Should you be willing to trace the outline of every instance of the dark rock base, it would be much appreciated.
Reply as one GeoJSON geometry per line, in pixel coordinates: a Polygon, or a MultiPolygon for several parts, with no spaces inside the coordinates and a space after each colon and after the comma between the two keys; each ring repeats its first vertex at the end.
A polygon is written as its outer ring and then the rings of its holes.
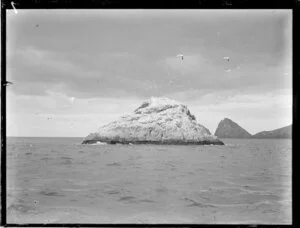
{"type": "Polygon", "coordinates": [[[221,140],[211,141],[206,140],[202,141],[191,141],[189,142],[172,140],[158,141],[128,141],[110,140],[85,140],[81,143],[84,144],[95,144],[98,142],[100,142],[110,144],[146,144],[165,145],[225,145],[221,140]]]}

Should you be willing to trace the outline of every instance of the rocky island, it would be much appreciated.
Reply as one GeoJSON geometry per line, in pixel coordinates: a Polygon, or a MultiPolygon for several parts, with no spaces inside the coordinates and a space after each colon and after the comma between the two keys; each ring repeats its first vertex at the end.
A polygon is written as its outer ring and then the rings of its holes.
{"type": "Polygon", "coordinates": [[[168,144],[183,145],[187,144],[206,145],[224,145],[224,143],[215,136],[212,135],[209,130],[197,122],[195,116],[191,114],[187,106],[176,101],[165,98],[157,98],[153,97],[146,101],[131,114],[120,117],[120,119],[112,122],[99,128],[97,132],[89,134],[84,140],[83,144],[105,143],[114,144],[118,143],[123,144],[168,144]]]}
{"type": "Polygon", "coordinates": [[[224,118],[224,119],[220,121],[216,130],[215,135],[216,136],[220,138],[251,138],[251,134],[244,129],[236,123],[230,119],[226,118],[224,118]]]}

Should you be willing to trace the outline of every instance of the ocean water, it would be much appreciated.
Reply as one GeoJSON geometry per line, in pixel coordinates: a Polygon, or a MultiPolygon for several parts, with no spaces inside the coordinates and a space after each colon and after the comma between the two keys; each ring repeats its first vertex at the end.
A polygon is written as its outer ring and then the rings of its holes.
{"type": "Polygon", "coordinates": [[[223,139],[225,146],[203,146],[195,145],[191,146],[149,145],[81,145],[82,138],[8,138],[7,143],[7,223],[14,223],[170,223],[225,224],[229,223],[238,224],[291,224],[292,220],[291,174],[292,144],[291,139],[223,139]]]}

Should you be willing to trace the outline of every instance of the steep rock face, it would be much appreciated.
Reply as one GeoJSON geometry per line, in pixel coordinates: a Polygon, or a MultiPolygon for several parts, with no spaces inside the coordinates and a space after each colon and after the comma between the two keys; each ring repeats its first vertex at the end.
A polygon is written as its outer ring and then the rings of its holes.
{"type": "Polygon", "coordinates": [[[163,144],[213,144],[224,145],[224,143],[215,136],[211,135],[209,130],[196,122],[196,118],[190,112],[186,106],[175,101],[165,98],[156,98],[152,97],[135,110],[132,114],[123,116],[118,120],[112,122],[99,128],[98,131],[87,136],[83,142],[85,144],[98,142],[117,143],[127,143],[140,144],[144,143],[163,144]]]}
{"type": "Polygon", "coordinates": [[[255,138],[262,138],[260,139],[269,138],[291,138],[292,136],[292,125],[288,125],[288,126],[277,129],[270,131],[263,131],[256,134],[251,137],[255,138]]]}
{"type": "Polygon", "coordinates": [[[215,135],[216,136],[220,138],[250,138],[251,136],[251,134],[241,127],[238,124],[227,118],[226,118],[221,121],[220,122],[216,130],[215,135]]]}

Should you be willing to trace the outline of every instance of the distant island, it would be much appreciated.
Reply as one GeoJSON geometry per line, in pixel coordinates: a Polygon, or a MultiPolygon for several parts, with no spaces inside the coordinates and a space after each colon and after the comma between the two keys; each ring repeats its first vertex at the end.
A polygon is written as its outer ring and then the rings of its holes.
{"type": "Polygon", "coordinates": [[[254,138],[292,138],[292,125],[288,125],[288,126],[277,129],[270,131],[264,131],[257,133],[251,137],[254,138]]]}
{"type": "Polygon", "coordinates": [[[288,125],[288,126],[273,130],[269,131],[265,131],[259,132],[253,135],[252,135],[247,131],[235,122],[229,119],[230,118],[226,118],[222,120],[221,120],[216,130],[215,135],[216,136],[220,138],[255,138],[259,139],[278,138],[291,138],[292,136],[292,125],[288,125]]]}
{"type": "Polygon", "coordinates": [[[118,143],[123,144],[152,144],[185,145],[191,144],[200,145],[225,145],[217,136],[212,135],[208,129],[197,122],[195,116],[191,114],[187,106],[176,101],[165,98],[160,98],[152,97],[142,104],[131,114],[120,117],[120,119],[112,122],[99,128],[97,132],[89,134],[84,140],[83,144],[105,143],[114,144],[118,143]]]}
{"type": "Polygon", "coordinates": [[[251,136],[252,135],[236,123],[231,120],[227,118],[226,118],[222,120],[221,120],[215,132],[215,136],[219,137],[220,138],[250,138],[251,136]]]}

